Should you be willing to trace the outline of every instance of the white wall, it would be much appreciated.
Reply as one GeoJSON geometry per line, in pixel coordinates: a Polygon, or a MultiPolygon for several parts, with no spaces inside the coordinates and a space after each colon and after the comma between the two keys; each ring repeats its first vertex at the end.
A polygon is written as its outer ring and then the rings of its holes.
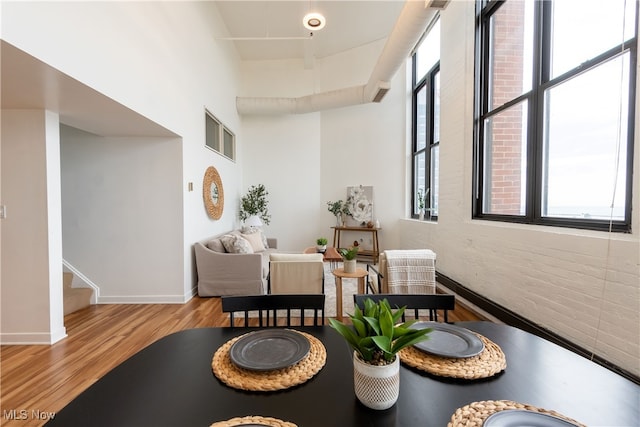
{"type": "Polygon", "coordinates": [[[442,105],[440,159],[440,216],[437,224],[426,224],[411,220],[401,221],[401,245],[408,248],[431,247],[438,253],[437,267],[440,272],[478,293],[501,305],[636,374],[640,374],[640,281],[639,224],[638,171],[640,148],[636,137],[635,148],[635,196],[632,234],[609,233],[561,228],[522,225],[471,220],[473,139],[473,13],[475,5],[471,2],[451,2],[442,15],[441,99],[442,105]]]}
{"type": "MultiPolygon", "coordinates": [[[[288,251],[297,251],[315,244],[316,237],[325,236],[332,242],[335,219],[327,209],[327,201],[346,200],[346,186],[369,185],[374,186],[374,214],[384,228],[379,234],[381,248],[398,248],[398,218],[404,217],[405,143],[405,72],[403,67],[392,81],[392,87],[382,102],[298,115],[258,116],[243,116],[244,147],[246,159],[243,163],[243,175],[244,187],[263,182],[270,192],[270,206],[272,213],[272,224],[264,228],[270,236],[279,237],[279,247],[288,251]]],[[[317,60],[314,70],[305,70],[301,61],[266,61],[244,62],[242,66],[242,96],[297,97],[366,84],[384,45],[383,40],[330,57],[317,60]]],[[[343,241],[350,241],[364,236],[345,233],[343,241]]]]}
{"type": "Polygon", "coordinates": [[[61,132],[63,247],[65,260],[73,266],[82,266],[81,272],[100,288],[99,302],[183,302],[185,297],[182,276],[182,228],[175,225],[183,223],[183,212],[179,204],[169,201],[182,199],[181,169],[175,167],[175,160],[181,157],[181,145],[178,139],[101,137],[62,125],[61,132]]]}
{"type": "Polygon", "coordinates": [[[0,338],[3,343],[54,343],[67,335],[63,324],[61,219],[60,214],[60,158],[57,114],[40,110],[4,110],[1,117],[2,147],[2,204],[7,206],[7,217],[0,222],[2,229],[2,254],[0,323],[2,327],[0,338]]]}

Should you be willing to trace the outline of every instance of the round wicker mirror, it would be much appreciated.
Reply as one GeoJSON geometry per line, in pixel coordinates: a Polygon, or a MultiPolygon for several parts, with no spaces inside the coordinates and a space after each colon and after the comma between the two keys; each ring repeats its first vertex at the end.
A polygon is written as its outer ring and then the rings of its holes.
{"type": "Polygon", "coordinates": [[[204,202],[208,215],[213,219],[220,219],[222,215],[224,204],[224,192],[222,182],[217,170],[212,166],[207,168],[204,176],[203,185],[203,196],[204,202]]]}

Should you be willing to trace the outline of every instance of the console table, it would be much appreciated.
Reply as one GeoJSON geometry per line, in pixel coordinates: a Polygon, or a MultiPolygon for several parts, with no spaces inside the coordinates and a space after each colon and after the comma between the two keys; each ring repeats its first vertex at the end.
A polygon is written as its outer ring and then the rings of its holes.
{"type": "Polygon", "coordinates": [[[352,232],[371,233],[372,237],[372,250],[358,250],[358,257],[361,258],[370,259],[373,264],[377,264],[379,255],[378,231],[382,228],[371,227],[373,228],[365,227],[337,226],[333,226],[334,232],[333,247],[338,248],[343,247],[340,245],[341,237],[341,232],[345,231],[352,232]]]}

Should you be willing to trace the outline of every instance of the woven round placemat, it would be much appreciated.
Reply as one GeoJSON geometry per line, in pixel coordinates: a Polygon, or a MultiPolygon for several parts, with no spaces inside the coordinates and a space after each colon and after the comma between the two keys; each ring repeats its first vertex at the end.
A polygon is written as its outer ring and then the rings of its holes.
{"type": "Polygon", "coordinates": [[[241,426],[249,424],[255,424],[263,426],[276,427],[297,427],[297,425],[293,423],[280,420],[275,418],[256,416],[247,416],[243,417],[237,417],[229,420],[223,421],[215,422],[209,427],[228,427],[241,426]]]}
{"type": "Polygon", "coordinates": [[[474,402],[456,410],[446,427],[480,427],[489,416],[501,411],[508,410],[516,410],[514,409],[533,411],[554,416],[568,422],[573,424],[578,427],[587,427],[577,421],[567,417],[552,410],[543,409],[532,405],[519,403],[513,401],[503,400],[497,401],[486,401],[474,402]]]}
{"type": "Polygon", "coordinates": [[[229,386],[238,389],[252,391],[272,391],[286,389],[304,383],[318,373],[326,363],[326,350],[324,346],[318,339],[311,335],[300,331],[295,331],[305,336],[310,341],[310,351],[306,357],[294,365],[283,369],[268,371],[251,371],[236,366],[231,360],[229,352],[234,343],[245,335],[231,339],[220,347],[213,356],[212,363],[212,368],[216,377],[229,386]]]}
{"type": "Polygon", "coordinates": [[[475,334],[484,342],[485,347],[483,351],[476,356],[465,358],[450,358],[433,355],[423,352],[412,346],[404,348],[399,352],[402,362],[412,367],[429,373],[438,376],[466,379],[478,379],[490,377],[506,369],[506,358],[500,347],[487,338],[479,334],[475,334]]]}

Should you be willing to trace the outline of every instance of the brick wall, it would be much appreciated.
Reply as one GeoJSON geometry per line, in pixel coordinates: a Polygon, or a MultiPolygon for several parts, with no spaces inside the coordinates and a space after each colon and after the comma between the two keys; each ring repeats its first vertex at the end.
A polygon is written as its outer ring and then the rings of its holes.
{"type": "MultiPolygon", "coordinates": [[[[485,174],[485,183],[488,197],[484,209],[486,213],[509,214],[515,215],[522,214],[521,205],[522,167],[521,163],[522,151],[522,118],[525,106],[517,105],[494,117],[488,127],[487,138],[491,140],[489,160],[485,174]]],[[[495,31],[493,38],[491,88],[491,108],[498,107],[522,94],[524,38],[524,2],[512,1],[504,4],[493,18],[495,31]]]]}

